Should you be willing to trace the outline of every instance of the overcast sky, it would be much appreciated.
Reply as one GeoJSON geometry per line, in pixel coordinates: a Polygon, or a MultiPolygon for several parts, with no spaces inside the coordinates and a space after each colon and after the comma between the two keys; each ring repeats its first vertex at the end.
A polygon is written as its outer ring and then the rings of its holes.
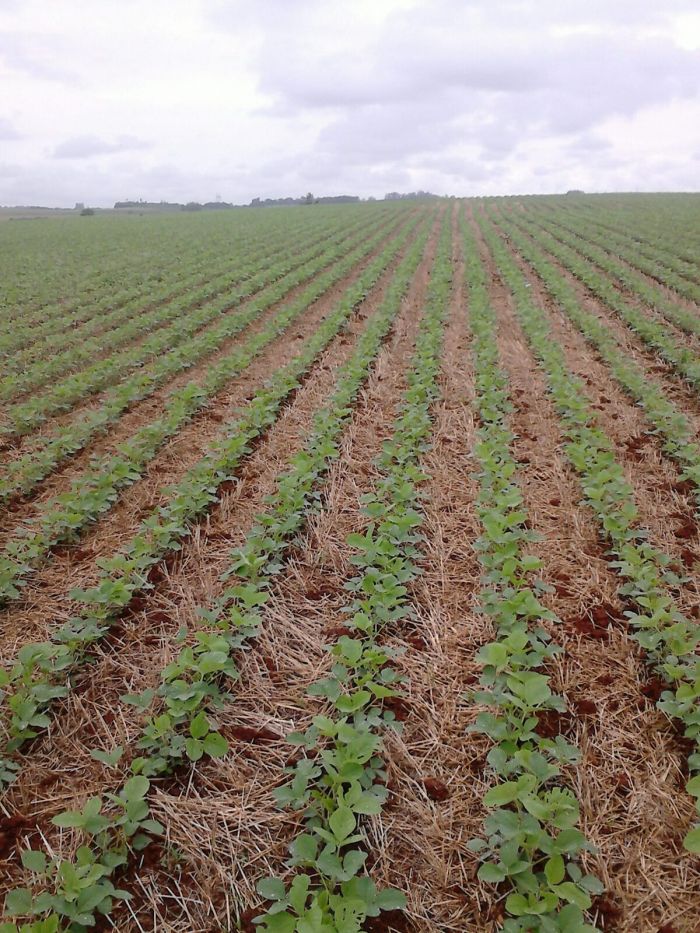
{"type": "Polygon", "coordinates": [[[546,193],[578,187],[588,190],[700,190],[700,0],[0,0],[0,204],[109,205],[116,199],[249,201],[254,196],[351,193],[366,196],[424,188],[440,194],[546,193]]]}

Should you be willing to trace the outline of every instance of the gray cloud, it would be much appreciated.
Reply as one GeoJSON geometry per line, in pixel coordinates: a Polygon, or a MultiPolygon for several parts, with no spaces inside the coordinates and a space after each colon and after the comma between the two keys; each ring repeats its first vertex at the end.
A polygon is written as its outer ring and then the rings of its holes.
{"type": "Polygon", "coordinates": [[[210,199],[216,194],[241,202],[256,196],[339,192],[380,195],[391,189],[427,187],[440,193],[506,193],[579,188],[696,186],[694,153],[700,152],[700,18],[695,0],[498,0],[265,0],[150,0],[103,0],[100,17],[86,25],[83,0],[64,0],[60,14],[47,18],[42,0],[3,4],[4,33],[0,37],[0,80],[13,82],[12,110],[0,125],[0,138],[12,142],[12,156],[2,156],[22,171],[1,175],[0,200],[109,203],[118,198],[210,199]]]}
{"type": "Polygon", "coordinates": [[[17,140],[21,138],[21,136],[9,119],[0,117],[0,140],[7,141],[17,140]]]}
{"type": "Polygon", "coordinates": [[[149,148],[150,143],[128,135],[122,135],[116,140],[111,142],[92,135],[86,135],[71,138],[56,146],[53,152],[53,157],[59,159],[79,159],[149,148]]]}

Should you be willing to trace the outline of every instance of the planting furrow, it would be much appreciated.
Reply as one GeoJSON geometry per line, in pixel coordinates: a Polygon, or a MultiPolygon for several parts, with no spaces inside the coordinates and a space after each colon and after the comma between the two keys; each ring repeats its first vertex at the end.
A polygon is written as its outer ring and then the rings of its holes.
{"type": "Polygon", "coordinates": [[[250,444],[274,423],[285,400],[298,386],[319,355],[354,313],[406,240],[405,234],[391,242],[369,264],[359,278],[345,290],[339,302],[307,339],[302,350],[272,376],[268,383],[256,392],[237,420],[213,443],[203,458],[177,483],[165,492],[164,504],[150,512],[140,525],[136,535],[114,555],[99,562],[100,572],[95,586],[71,592],[82,608],[81,615],[71,618],[51,642],[20,653],[10,675],[11,689],[4,705],[10,711],[10,720],[6,725],[11,753],[47,723],[45,710],[53,699],[66,693],[66,685],[51,688],[47,696],[45,683],[72,665],[83,655],[88,645],[102,637],[111,624],[134,599],[137,593],[148,590],[153,570],[165,555],[178,549],[182,539],[189,535],[192,523],[217,500],[219,487],[226,482],[250,448],[250,444]],[[22,718],[27,711],[26,701],[35,706],[40,720],[22,718]]]}
{"type": "Polygon", "coordinates": [[[700,425],[687,417],[664,392],[647,370],[630,359],[624,347],[610,329],[593,314],[587,311],[578,300],[575,290],[566,282],[552,263],[548,262],[544,253],[512,226],[501,220],[501,228],[508,236],[509,241],[539,277],[559,309],[563,311],[603,360],[616,380],[643,410],[649,425],[662,441],[662,451],[678,464],[682,471],[680,481],[689,480],[695,488],[696,509],[700,509],[700,447],[694,442],[700,425]]]}
{"type": "Polygon", "coordinates": [[[132,412],[139,408],[138,403],[152,397],[156,402],[159,386],[167,387],[178,375],[198,366],[207,358],[209,366],[216,366],[223,347],[246,327],[264,316],[265,312],[288,296],[294,298],[294,290],[301,287],[338,257],[340,249],[350,247],[356,242],[351,235],[341,235],[338,241],[320,251],[314,247],[300,257],[301,261],[293,270],[281,275],[277,266],[254,277],[234,295],[228,295],[222,302],[208,306],[196,313],[201,326],[183,346],[175,347],[106,394],[98,405],[75,412],[72,420],[62,424],[51,434],[41,436],[27,452],[8,464],[5,476],[0,476],[0,500],[6,500],[21,493],[27,494],[69,457],[84,447],[97,435],[103,435],[109,430],[111,440],[116,423],[120,423],[125,412],[132,412]]]}
{"type": "MultiPolygon", "coordinates": [[[[546,318],[532,300],[524,277],[498,237],[482,225],[482,231],[502,276],[514,296],[516,313],[534,355],[546,378],[549,392],[561,421],[563,433],[568,442],[565,449],[568,460],[581,478],[584,501],[592,509],[621,580],[620,593],[628,607],[625,612],[631,635],[644,650],[649,664],[665,684],[658,703],[660,710],[677,720],[692,748],[688,758],[690,778],[686,785],[686,791],[697,799],[700,814],[700,755],[700,659],[695,652],[700,642],[699,628],[679,611],[675,594],[681,580],[669,566],[669,557],[648,541],[648,534],[640,526],[639,513],[632,490],[616,457],[613,444],[601,428],[587,401],[584,383],[568,370],[562,349],[552,337],[546,318]]],[[[700,822],[686,833],[684,844],[692,852],[700,852],[700,822]]]]}
{"type": "MultiPolygon", "coordinates": [[[[160,673],[161,686],[158,693],[171,720],[172,730],[164,729],[163,716],[147,718],[140,731],[143,757],[132,762],[132,771],[152,776],[200,759],[200,752],[219,758],[225,753],[226,742],[220,732],[209,731],[198,746],[182,743],[230,697],[221,690],[228,678],[235,678],[235,657],[245,640],[253,636],[259,622],[249,594],[246,609],[241,605],[239,592],[243,585],[264,592],[271,582],[267,575],[289,541],[302,526],[308,511],[314,509],[317,497],[316,488],[339,451],[337,444],[341,432],[352,416],[353,404],[373,362],[401,306],[401,301],[420,259],[427,236],[427,230],[412,246],[383,291],[378,310],[374,312],[360,332],[352,352],[338,347],[346,361],[335,370],[336,379],[323,373],[321,391],[332,389],[327,407],[311,415],[312,429],[306,445],[292,457],[275,482],[277,489],[266,510],[257,517],[261,525],[254,527],[247,536],[242,548],[228,562],[229,571],[238,570],[242,561],[249,566],[253,561],[257,572],[240,574],[241,586],[229,585],[213,608],[192,625],[193,646],[185,647],[160,673]],[[196,705],[180,703],[176,696],[187,682],[200,701],[196,705]],[[205,644],[218,653],[218,664],[204,663],[204,651],[211,663],[215,657],[204,649],[205,644]]],[[[287,450],[291,440],[289,430],[280,430],[280,440],[287,437],[287,450]]],[[[125,779],[121,792],[131,785],[125,779]]],[[[324,396],[313,391],[316,400],[324,396]]]]}
{"type": "Polygon", "coordinates": [[[202,384],[190,383],[169,399],[162,417],[146,425],[125,443],[117,454],[107,457],[82,474],[68,492],[44,503],[25,536],[10,539],[0,557],[0,602],[18,598],[28,576],[58,543],[75,540],[83,527],[111,508],[118,499],[120,490],[138,480],[163,443],[178,432],[209,400],[258,356],[264,348],[281,335],[316,300],[346,275],[381,242],[385,235],[381,231],[316,279],[298,299],[283,307],[262,330],[252,336],[210,370],[202,384]]]}
{"type": "Polygon", "coordinates": [[[508,422],[512,411],[507,373],[500,367],[496,315],[490,303],[484,267],[472,234],[464,227],[469,309],[473,345],[476,411],[479,419],[475,448],[480,490],[477,507],[482,527],[476,546],[483,572],[479,606],[495,627],[495,639],[481,647],[476,657],[482,666],[479,690],[473,693],[473,701],[490,709],[479,714],[471,730],[488,736],[492,744],[486,760],[497,781],[484,795],[484,804],[491,810],[483,825],[486,838],[471,839],[467,847],[480,856],[479,880],[507,886],[505,930],[579,931],[590,930],[582,913],[591,907],[591,895],[603,892],[599,881],[582,870],[581,857],[591,846],[579,828],[579,802],[562,774],[580,759],[580,751],[557,732],[553,736],[541,726],[550,714],[566,712],[566,699],[553,690],[548,665],[562,651],[542,622],[557,620],[538,598],[536,573],[543,565],[530,549],[532,537],[513,448],[515,437],[508,422]]]}

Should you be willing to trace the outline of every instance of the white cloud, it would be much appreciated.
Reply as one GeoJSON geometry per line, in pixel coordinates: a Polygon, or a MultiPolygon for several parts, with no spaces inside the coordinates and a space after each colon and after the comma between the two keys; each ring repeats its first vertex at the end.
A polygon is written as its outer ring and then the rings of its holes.
{"type": "Polygon", "coordinates": [[[132,150],[146,149],[151,146],[148,142],[129,135],[122,135],[112,142],[92,135],[84,135],[70,138],[57,145],[53,153],[54,158],[65,159],[81,159],[124,152],[132,150]]]}
{"type": "Polygon", "coordinates": [[[387,190],[418,186],[442,193],[505,193],[585,187],[590,189],[696,187],[694,153],[700,152],[700,21],[695,0],[497,0],[148,0],[101,0],[98,16],[90,0],[68,0],[49,6],[41,0],[0,3],[0,82],[13,88],[0,123],[0,162],[14,170],[0,172],[0,203],[27,202],[108,204],[118,198],[211,199],[216,193],[233,200],[317,191],[381,195],[387,190]]]}

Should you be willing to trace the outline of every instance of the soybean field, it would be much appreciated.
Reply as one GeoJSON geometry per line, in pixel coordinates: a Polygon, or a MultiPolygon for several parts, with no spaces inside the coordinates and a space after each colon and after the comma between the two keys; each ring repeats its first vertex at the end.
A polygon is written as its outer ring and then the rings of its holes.
{"type": "Polygon", "coordinates": [[[0,225],[0,900],[0,933],[260,931],[264,933],[487,933],[491,931],[696,933],[700,927],[700,195],[574,195],[451,199],[12,221],[0,225]]]}

